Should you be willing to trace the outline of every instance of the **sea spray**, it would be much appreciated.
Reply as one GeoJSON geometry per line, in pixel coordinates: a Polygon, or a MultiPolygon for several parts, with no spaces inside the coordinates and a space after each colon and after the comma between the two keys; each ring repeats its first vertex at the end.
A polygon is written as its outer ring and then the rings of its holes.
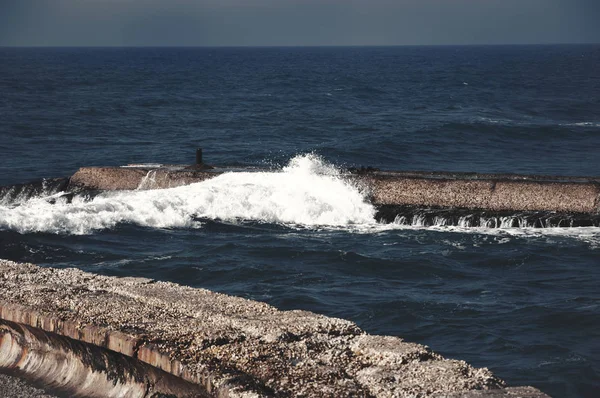
{"type": "Polygon", "coordinates": [[[205,218],[233,221],[242,220],[310,226],[344,226],[354,224],[374,224],[375,208],[365,200],[365,196],[359,189],[344,179],[340,172],[317,156],[311,154],[295,156],[280,172],[242,172],[226,173],[204,182],[165,190],[106,192],[96,196],[90,200],[77,196],[70,202],[59,199],[52,203],[40,198],[31,199],[15,207],[0,206],[0,228],[14,230],[21,233],[40,232],[75,234],[89,234],[96,230],[109,229],[121,223],[130,223],[142,226],[158,228],[197,227],[201,224],[193,220],[205,218]]]}
{"type": "MultiPolygon", "coordinates": [[[[48,196],[46,190],[34,197],[0,205],[0,229],[11,230],[21,233],[44,232],[67,234],[88,234],[127,223],[152,228],[199,228],[204,219],[232,222],[249,221],[282,224],[292,227],[325,228],[368,234],[394,230],[416,229],[460,233],[471,233],[523,237],[534,237],[556,235],[580,239],[594,245],[600,242],[600,227],[574,228],[532,228],[526,221],[519,221],[515,227],[514,217],[478,219],[476,223],[470,217],[462,217],[456,222],[439,214],[429,220],[425,211],[412,214],[399,214],[393,222],[386,224],[375,222],[376,210],[366,199],[366,194],[347,178],[339,169],[313,154],[295,156],[280,171],[264,172],[237,172],[225,173],[200,183],[163,190],[144,190],[105,192],[90,198],[84,196],[64,197],[61,192],[48,196]]],[[[151,172],[141,185],[151,184],[151,172]]]]}
{"type": "Polygon", "coordinates": [[[343,226],[353,224],[375,223],[374,217],[375,211],[374,207],[366,201],[365,195],[356,187],[345,180],[338,170],[315,155],[302,155],[294,158],[279,173],[230,173],[202,183],[204,189],[200,192],[202,203],[197,212],[197,216],[215,219],[244,219],[275,223],[297,224],[309,226],[323,225],[328,226],[343,226]]]}

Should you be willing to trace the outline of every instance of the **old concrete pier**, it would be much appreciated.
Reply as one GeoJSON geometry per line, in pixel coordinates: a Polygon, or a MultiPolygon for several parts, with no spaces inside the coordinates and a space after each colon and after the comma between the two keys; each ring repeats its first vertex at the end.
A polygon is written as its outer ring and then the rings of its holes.
{"type": "Polygon", "coordinates": [[[473,209],[483,209],[495,211],[548,211],[597,214],[600,210],[600,179],[581,177],[565,177],[464,173],[384,172],[374,172],[363,176],[364,180],[372,189],[373,204],[382,205],[407,205],[447,207],[473,209]]]}
{"type": "Polygon", "coordinates": [[[180,166],[162,166],[158,167],[136,166],[126,167],[84,167],[78,170],[70,179],[67,190],[72,190],[80,188],[95,190],[123,190],[146,189],[158,189],[171,188],[203,181],[221,174],[221,171],[207,171],[200,169],[192,169],[180,166]]]}
{"type": "MultiPolygon", "coordinates": [[[[402,172],[369,170],[350,173],[345,177],[368,190],[372,203],[382,209],[382,218],[390,218],[386,213],[394,212],[395,207],[434,208],[482,210],[498,213],[507,212],[550,212],[577,215],[582,215],[594,225],[600,222],[600,179],[592,177],[566,177],[501,174],[402,172]]],[[[116,190],[169,188],[206,180],[229,170],[225,169],[196,169],[180,166],[135,166],[131,167],[83,167],[70,178],[68,189],[116,190]]]]}
{"type": "Polygon", "coordinates": [[[507,387],[487,369],[476,369],[462,361],[446,359],[419,344],[409,343],[397,337],[368,335],[351,322],[302,311],[280,311],[266,304],[207,291],[147,279],[106,277],[71,269],[56,269],[0,260],[0,370],[43,382],[54,390],[66,392],[71,396],[95,396],[148,397],[153,396],[266,397],[274,396],[313,397],[548,397],[532,387],[507,387]]]}

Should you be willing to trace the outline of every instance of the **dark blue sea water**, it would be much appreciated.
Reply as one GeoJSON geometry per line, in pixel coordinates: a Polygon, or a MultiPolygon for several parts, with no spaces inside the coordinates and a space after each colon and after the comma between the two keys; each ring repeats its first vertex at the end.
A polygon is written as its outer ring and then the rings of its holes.
{"type": "Polygon", "coordinates": [[[384,169],[530,173],[556,175],[600,175],[600,45],[540,46],[348,48],[138,48],[0,49],[0,186],[20,183],[44,177],[68,176],[82,166],[140,163],[193,163],[196,147],[205,147],[205,162],[218,165],[268,167],[272,173],[233,174],[198,185],[171,190],[105,194],[91,201],[51,204],[36,197],[19,203],[0,202],[0,257],[58,267],[74,266],[102,274],[142,276],[197,286],[267,302],[281,309],[304,309],[353,320],[370,333],[396,335],[428,346],[444,355],[488,367],[511,385],[533,385],[556,397],[597,397],[600,390],[600,227],[558,229],[426,227],[377,224],[363,193],[346,183],[339,169],[366,164],[384,169]]]}

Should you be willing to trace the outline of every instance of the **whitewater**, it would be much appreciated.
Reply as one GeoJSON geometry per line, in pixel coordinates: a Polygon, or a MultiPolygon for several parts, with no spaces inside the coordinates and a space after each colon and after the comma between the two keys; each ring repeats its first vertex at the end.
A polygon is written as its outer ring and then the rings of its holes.
{"type": "Polygon", "coordinates": [[[0,258],[60,268],[73,267],[102,274],[169,281],[267,302],[281,309],[300,309],[352,320],[372,334],[391,335],[424,344],[447,356],[490,369],[513,385],[532,385],[554,397],[595,398],[600,388],[600,304],[599,229],[594,227],[529,228],[509,213],[513,220],[482,219],[488,212],[422,210],[426,218],[420,226],[419,209],[411,209],[389,225],[376,222],[383,210],[368,203],[368,193],[327,162],[343,167],[371,166],[391,170],[568,176],[598,176],[600,139],[598,119],[600,46],[596,45],[533,46],[258,48],[83,48],[0,48],[0,148],[0,216],[0,258]],[[116,166],[126,164],[190,164],[198,147],[204,147],[207,164],[235,166],[237,171],[193,186],[157,191],[145,190],[80,194],[60,193],[63,185],[53,179],[30,190],[28,181],[72,175],[82,166],[116,166]],[[238,173],[271,166],[268,173],[238,173]],[[328,162],[306,159],[312,151],[328,162]],[[461,226],[457,215],[469,216],[461,226]]]}
{"type": "Polygon", "coordinates": [[[366,201],[366,194],[345,179],[340,171],[314,155],[303,155],[292,158],[288,165],[276,172],[236,172],[226,173],[204,182],[163,190],[141,190],[103,193],[91,198],[81,195],[75,196],[70,202],[59,194],[31,199],[17,206],[0,205],[0,228],[14,230],[21,233],[44,232],[83,235],[99,230],[112,228],[119,224],[127,223],[156,228],[198,228],[203,224],[197,220],[208,219],[227,221],[246,220],[308,226],[345,226],[355,224],[375,224],[375,208],[366,201]]]}
{"type": "Polygon", "coordinates": [[[377,221],[375,217],[377,210],[368,200],[368,191],[347,177],[345,172],[313,153],[294,156],[282,170],[263,172],[228,172],[202,182],[170,189],[142,190],[148,181],[141,182],[139,189],[131,191],[105,192],[92,197],[81,194],[68,199],[63,192],[0,205],[0,229],[12,230],[23,234],[41,232],[59,234],[88,235],[101,230],[112,229],[121,224],[131,224],[152,228],[201,228],[205,220],[234,223],[250,221],[284,225],[290,228],[325,228],[364,234],[406,229],[464,233],[473,233],[522,238],[535,238],[557,236],[574,238],[588,243],[593,248],[600,248],[600,228],[591,227],[571,228],[509,228],[510,223],[500,223],[494,227],[471,227],[464,225],[446,225],[446,220],[441,216],[436,225],[424,226],[417,217],[409,224],[400,216],[394,222],[385,224],[377,221]]]}

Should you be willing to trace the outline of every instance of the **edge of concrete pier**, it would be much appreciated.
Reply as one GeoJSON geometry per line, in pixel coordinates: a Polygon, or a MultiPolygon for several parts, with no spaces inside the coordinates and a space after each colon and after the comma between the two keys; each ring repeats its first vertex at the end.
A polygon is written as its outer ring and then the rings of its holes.
{"type": "Polygon", "coordinates": [[[265,397],[275,396],[306,397],[506,397],[515,396],[539,398],[548,396],[531,387],[509,387],[486,368],[474,368],[463,361],[446,359],[422,345],[406,342],[397,337],[369,335],[352,322],[304,311],[280,311],[267,304],[175,284],[139,278],[119,278],[96,275],[75,269],[44,268],[29,264],[0,260],[0,368],[78,396],[154,396],[265,397]],[[93,373],[93,387],[86,389],[84,382],[93,373]]]}

